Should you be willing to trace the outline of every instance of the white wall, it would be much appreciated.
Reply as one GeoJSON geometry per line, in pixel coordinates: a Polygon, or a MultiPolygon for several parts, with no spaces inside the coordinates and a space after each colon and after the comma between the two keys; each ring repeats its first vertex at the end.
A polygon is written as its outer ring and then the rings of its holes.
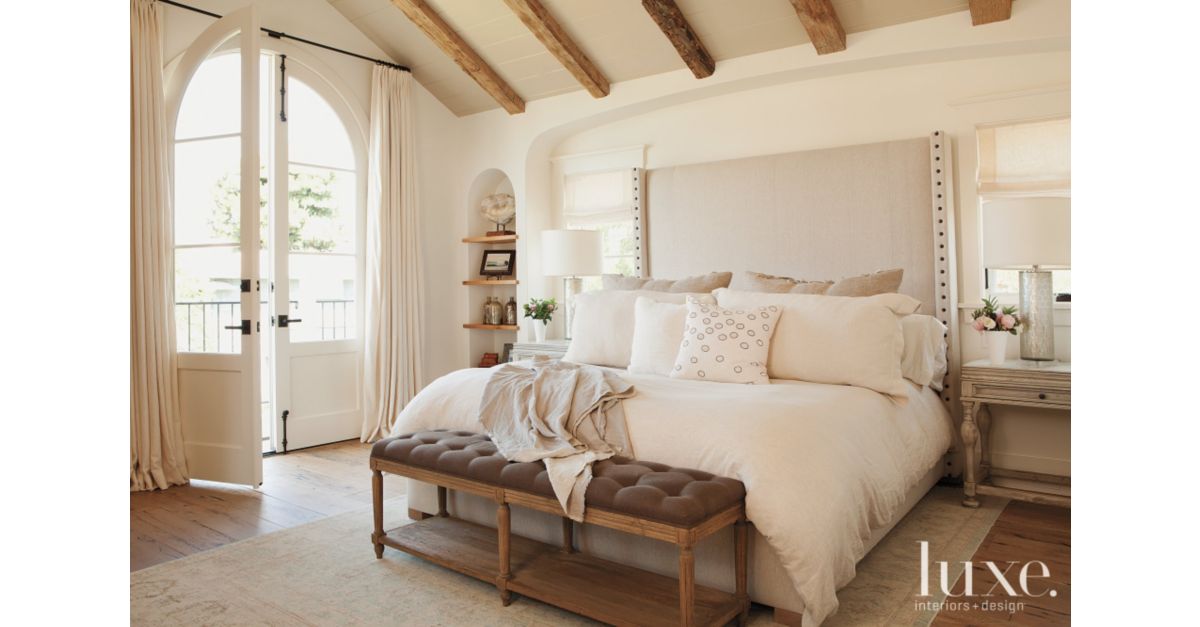
{"type": "MultiPolygon", "coordinates": [[[[417,122],[418,179],[425,279],[423,300],[427,323],[425,357],[427,381],[461,366],[460,352],[452,349],[459,340],[455,327],[445,324],[444,304],[460,297],[456,279],[462,274],[454,268],[457,260],[452,242],[458,237],[457,210],[464,202],[465,189],[452,183],[460,178],[458,166],[463,145],[462,122],[418,83],[415,93],[414,115],[417,122]]],[[[324,0],[253,0],[263,26],[369,56],[386,59],[386,55],[324,0]]],[[[290,41],[272,39],[263,34],[262,47],[288,53],[291,58],[309,64],[325,78],[333,82],[354,110],[364,145],[369,121],[370,80],[373,63],[290,41]]],[[[183,53],[197,35],[214,22],[212,18],[163,4],[164,20],[164,57],[168,63],[183,53]]],[[[224,15],[246,6],[248,0],[190,0],[192,5],[224,15]]]]}

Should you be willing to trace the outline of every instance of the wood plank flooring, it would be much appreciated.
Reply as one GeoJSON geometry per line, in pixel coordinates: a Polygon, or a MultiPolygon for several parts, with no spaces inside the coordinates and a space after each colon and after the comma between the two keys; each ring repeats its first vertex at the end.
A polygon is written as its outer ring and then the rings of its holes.
{"type": "MultiPolygon", "coordinates": [[[[161,491],[130,493],[130,567],[132,571],[241,540],[369,506],[371,502],[369,459],[370,445],[352,440],[265,458],[263,464],[263,485],[257,489],[220,483],[199,481],[161,491]]],[[[404,481],[385,482],[385,499],[403,494],[404,481]]]]}
{"type": "MultiPolygon", "coordinates": [[[[201,481],[163,491],[130,493],[130,571],[370,505],[369,445],[350,441],[264,458],[264,484],[258,489],[201,481]]],[[[932,623],[936,626],[1007,624],[1030,625],[1064,625],[1070,623],[1070,510],[1013,501],[1005,509],[973,557],[975,588],[989,588],[996,579],[981,565],[985,559],[997,562],[1040,560],[1048,565],[1051,575],[1045,583],[1059,592],[1057,597],[1026,598],[1022,612],[942,611],[932,623]]],[[[385,482],[386,499],[403,494],[404,481],[385,482]]],[[[963,585],[961,578],[954,590],[960,592],[963,585]]]]}
{"type": "MultiPolygon", "coordinates": [[[[1057,596],[1023,597],[1014,600],[1024,603],[1024,607],[1014,612],[973,609],[952,611],[948,608],[939,613],[931,625],[938,626],[1011,624],[1033,626],[1070,624],[1070,554],[1071,550],[1070,509],[1013,501],[1005,509],[973,557],[973,584],[977,594],[992,587],[998,580],[983,562],[989,559],[1003,568],[1006,561],[1018,561],[1006,578],[1015,583],[1018,568],[1029,561],[1038,560],[1048,565],[1050,577],[1036,581],[1037,591],[1053,589],[1057,596]]],[[[962,593],[965,583],[961,577],[952,589],[955,594],[962,593]]],[[[1009,599],[1000,592],[999,600],[1009,599]]]]}

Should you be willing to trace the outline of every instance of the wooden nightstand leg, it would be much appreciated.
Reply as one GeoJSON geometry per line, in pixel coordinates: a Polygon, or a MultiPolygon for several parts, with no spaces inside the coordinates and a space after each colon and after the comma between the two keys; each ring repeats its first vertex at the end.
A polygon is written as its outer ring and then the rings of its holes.
{"type": "Polygon", "coordinates": [[[964,413],[961,434],[964,446],[965,461],[964,474],[964,491],[965,497],[962,503],[965,507],[977,508],[980,504],[976,497],[976,445],[979,440],[979,430],[976,423],[976,414],[979,406],[977,402],[964,401],[964,413]]]}
{"type": "Polygon", "coordinates": [[[980,468],[977,478],[977,482],[983,482],[989,480],[991,473],[991,458],[989,445],[992,420],[990,409],[985,403],[978,403],[976,422],[979,430],[980,450],[980,468]]]}

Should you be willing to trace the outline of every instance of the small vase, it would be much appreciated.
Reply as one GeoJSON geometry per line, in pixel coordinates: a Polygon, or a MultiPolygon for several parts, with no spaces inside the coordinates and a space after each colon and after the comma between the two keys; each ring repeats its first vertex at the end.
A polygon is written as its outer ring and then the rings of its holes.
{"type": "Polygon", "coordinates": [[[984,335],[986,342],[990,363],[993,365],[1000,365],[1004,363],[1006,359],[1006,352],[1008,340],[1010,334],[1006,332],[996,331],[985,331],[984,335]]]}
{"type": "Polygon", "coordinates": [[[546,339],[546,329],[547,325],[540,320],[534,320],[533,325],[535,337],[535,342],[539,344],[545,343],[546,339]]]}

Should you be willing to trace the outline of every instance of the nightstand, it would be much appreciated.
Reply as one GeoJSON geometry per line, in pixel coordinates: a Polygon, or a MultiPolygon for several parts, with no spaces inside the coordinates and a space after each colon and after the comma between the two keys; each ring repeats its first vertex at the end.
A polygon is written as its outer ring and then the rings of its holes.
{"type": "Polygon", "coordinates": [[[1069,486],[1071,478],[1067,477],[992,467],[989,443],[991,420],[989,405],[1006,405],[1054,409],[1070,411],[1071,380],[1070,363],[1012,360],[993,366],[989,360],[976,360],[963,365],[961,373],[961,398],[964,410],[964,418],[961,431],[966,455],[966,466],[964,472],[964,507],[978,507],[977,494],[996,495],[1015,499],[1069,507],[1071,497],[1030,490],[997,486],[991,482],[991,478],[1007,478],[1069,486]],[[977,460],[976,443],[980,445],[980,453],[977,460]]]}
{"type": "Polygon", "coordinates": [[[570,340],[547,340],[542,343],[529,342],[527,343],[514,343],[511,353],[511,361],[517,361],[534,358],[536,356],[545,356],[555,359],[561,359],[566,353],[570,343],[570,340]]]}

